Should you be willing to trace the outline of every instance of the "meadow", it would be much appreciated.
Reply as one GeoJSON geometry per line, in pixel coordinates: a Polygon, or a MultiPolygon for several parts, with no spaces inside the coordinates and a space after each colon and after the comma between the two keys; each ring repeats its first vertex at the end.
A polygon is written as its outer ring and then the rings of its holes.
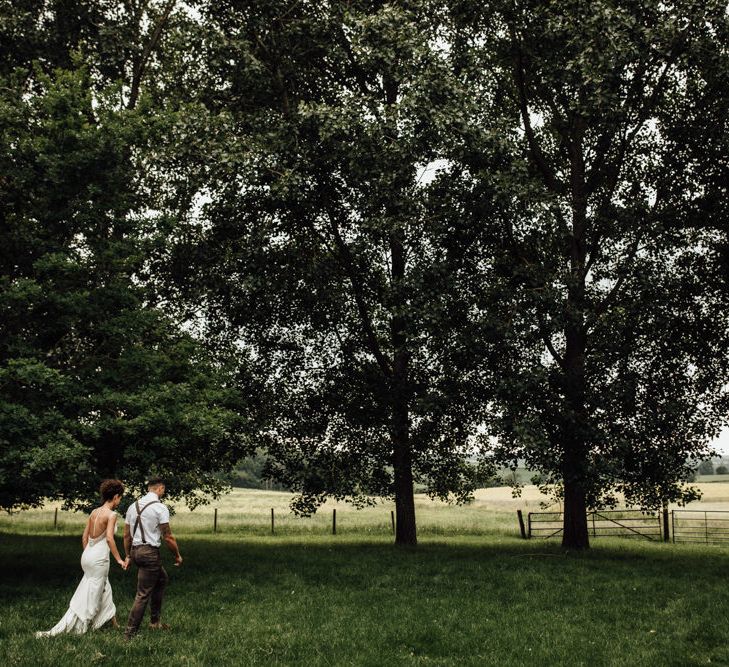
{"type": "MultiPolygon", "coordinates": [[[[176,504],[171,524],[176,533],[185,534],[213,533],[216,508],[218,513],[218,532],[255,536],[271,535],[271,510],[274,509],[274,530],[277,535],[320,535],[332,532],[333,509],[336,513],[337,534],[379,535],[386,536],[392,534],[391,513],[394,509],[393,502],[380,502],[375,506],[358,509],[344,503],[327,502],[312,517],[297,517],[288,510],[292,494],[273,491],[263,491],[248,489],[236,489],[219,499],[191,511],[182,503],[176,504]]],[[[539,503],[543,498],[534,487],[527,487],[520,499],[514,499],[508,487],[477,490],[474,501],[462,507],[431,500],[420,494],[415,495],[420,534],[430,535],[487,534],[495,533],[510,534],[517,528],[516,507],[539,511],[539,503]]],[[[82,529],[85,519],[83,514],[63,511],[58,504],[51,503],[42,508],[19,512],[12,515],[0,515],[0,530],[29,534],[60,533],[82,529]]]]}
{"type": "MultiPolygon", "coordinates": [[[[186,560],[182,568],[172,568],[169,554],[164,555],[171,577],[163,618],[174,627],[168,632],[143,631],[132,643],[124,643],[120,631],[107,629],[84,636],[36,640],[32,631],[50,628],[64,612],[80,576],[79,517],[62,513],[54,531],[53,506],[0,519],[0,654],[7,665],[153,664],[158,665],[562,665],[677,665],[729,664],[729,593],[725,584],[729,553],[725,547],[665,544],[621,539],[596,539],[589,553],[564,553],[555,542],[519,539],[514,507],[537,511],[540,497],[530,488],[514,501],[508,489],[486,489],[467,507],[453,507],[419,498],[420,544],[415,550],[393,547],[388,504],[359,511],[337,504],[337,535],[331,535],[331,505],[311,520],[285,516],[289,496],[273,492],[239,491],[218,502],[219,533],[212,533],[212,507],[178,511],[172,522],[186,560]],[[277,513],[276,534],[270,535],[270,507],[277,513]]],[[[120,621],[124,622],[133,598],[135,573],[113,567],[110,574],[120,621]]],[[[716,505],[729,500],[729,485],[716,484],[707,501],[716,505]]]]}

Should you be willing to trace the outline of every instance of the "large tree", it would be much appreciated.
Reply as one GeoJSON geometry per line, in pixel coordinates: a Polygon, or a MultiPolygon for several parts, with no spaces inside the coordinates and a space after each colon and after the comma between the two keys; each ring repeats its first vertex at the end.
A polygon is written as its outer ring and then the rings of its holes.
{"type": "MultiPolygon", "coordinates": [[[[149,275],[153,258],[163,254],[168,231],[168,219],[148,211],[153,203],[144,179],[146,147],[170,120],[147,104],[138,105],[141,62],[149,63],[157,39],[155,31],[139,50],[146,60],[129,55],[135,66],[104,71],[110,62],[88,46],[94,34],[112,35],[118,16],[105,2],[80,5],[29,3],[13,8],[15,50],[3,53],[0,101],[1,199],[0,262],[0,507],[5,509],[38,504],[47,498],[62,498],[69,504],[84,504],[94,498],[100,476],[117,476],[136,486],[152,471],[168,475],[175,497],[220,489],[217,471],[232,466],[249,448],[244,379],[222,359],[206,353],[159,299],[156,281],[149,275]]],[[[151,26],[160,25],[161,14],[155,24],[154,4],[146,4],[151,26]]],[[[118,35],[116,44],[121,51],[132,47],[118,35]]]]}
{"type": "MultiPolygon", "coordinates": [[[[561,488],[564,499],[564,546],[588,547],[586,508],[613,502],[620,491],[628,502],[648,508],[693,497],[682,484],[720,426],[727,381],[727,313],[710,276],[717,250],[715,233],[702,224],[702,204],[725,200],[726,183],[715,177],[727,167],[686,158],[676,140],[679,136],[693,147],[701,136],[725,160],[726,135],[689,112],[705,86],[723,101],[712,108],[726,109],[727,88],[715,85],[726,56],[726,8],[723,2],[525,2],[454,3],[455,55],[471,73],[473,97],[498,98],[520,125],[509,137],[515,151],[507,169],[474,172],[474,180],[499,185],[505,212],[502,244],[514,311],[497,411],[498,456],[505,461],[523,459],[561,488]]],[[[462,163],[471,168],[476,151],[463,151],[462,163]]]]}
{"type": "Polygon", "coordinates": [[[485,295],[474,293],[469,277],[488,268],[474,248],[482,230],[463,229],[459,219],[463,204],[452,199],[447,180],[423,173],[454,125],[464,125],[458,114],[462,92],[438,48],[439,3],[264,2],[258,3],[208,3],[202,10],[201,53],[205,54],[208,82],[192,101],[198,103],[206,170],[197,182],[205,196],[177,264],[201,267],[192,284],[201,285],[210,332],[239,342],[264,370],[276,410],[266,435],[270,473],[300,492],[297,509],[312,512],[327,495],[364,502],[367,496],[395,497],[398,544],[416,544],[414,484],[421,483],[433,496],[466,498],[487,470],[469,459],[479,448],[477,425],[483,421],[490,366],[472,367],[469,339],[488,349],[498,327],[469,316],[485,295]]]}

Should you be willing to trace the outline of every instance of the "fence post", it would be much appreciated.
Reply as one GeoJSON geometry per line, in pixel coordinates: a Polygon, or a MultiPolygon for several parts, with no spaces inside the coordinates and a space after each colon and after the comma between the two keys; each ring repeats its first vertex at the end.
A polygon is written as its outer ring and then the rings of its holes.
{"type": "Polygon", "coordinates": [[[336,536],[336,508],[333,509],[332,522],[332,534],[336,536]]]}
{"type": "Polygon", "coordinates": [[[674,510],[672,511],[671,512],[671,530],[672,540],[674,544],[676,540],[675,521],[675,510],[674,510]]]}
{"type": "Polygon", "coordinates": [[[217,532],[217,524],[218,514],[218,510],[216,507],[214,510],[214,524],[213,529],[214,533],[217,532]]]}
{"type": "Polygon", "coordinates": [[[595,515],[595,514],[594,510],[592,513],[592,521],[593,533],[593,537],[596,537],[595,515]]]}
{"type": "Polygon", "coordinates": [[[527,537],[522,511],[521,509],[518,509],[517,512],[521,536],[523,539],[527,539],[527,537]]]}
{"type": "Polygon", "coordinates": [[[396,534],[395,515],[394,510],[391,510],[391,517],[392,529],[393,535],[396,534]]]}
{"type": "Polygon", "coordinates": [[[55,508],[54,517],[54,530],[57,529],[58,512],[58,508],[55,508]]]}
{"type": "Polygon", "coordinates": [[[670,540],[669,529],[668,509],[667,505],[664,505],[663,510],[663,522],[664,538],[664,542],[668,542],[670,540]]]}
{"type": "Polygon", "coordinates": [[[532,534],[532,529],[531,524],[532,522],[531,517],[532,513],[530,511],[527,516],[527,522],[528,530],[527,534],[529,539],[531,538],[532,534]]]}
{"type": "Polygon", "coordinates": [[[274,508],[271,508],[271,534],[274,534],[274,508]]]}
{"type": "Polygon", "coordinates": [[[705,541],[707,545],[709,543],[708,536],[708,518],[706,510],[704,513],[705,517],[705,541]]]}

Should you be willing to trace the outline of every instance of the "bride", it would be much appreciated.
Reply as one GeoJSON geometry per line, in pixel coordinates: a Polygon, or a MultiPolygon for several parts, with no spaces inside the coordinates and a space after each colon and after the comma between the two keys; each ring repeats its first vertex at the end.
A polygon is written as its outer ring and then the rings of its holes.
{"type": "Polygon", "coordinates": [[[81,564],[84,574],[70,602],[69,608],[61,620],[50,630],[36,633],[36,637],[45,637],[65,633],[83,633],[91,629],[97,629],[109,621],[117,628],[116,609],[112,597],[112,592],[108,577],[110,552],[124,571],[129,567],[129,559],[122,560],[115,542],[115,534],[117,515],[115,511],[125,490],[120,480],[110,479],[102,482],[100,489],[103,504],[94,510],[89,517],[82,537],[83,551],[81,558],[81,564]]]}

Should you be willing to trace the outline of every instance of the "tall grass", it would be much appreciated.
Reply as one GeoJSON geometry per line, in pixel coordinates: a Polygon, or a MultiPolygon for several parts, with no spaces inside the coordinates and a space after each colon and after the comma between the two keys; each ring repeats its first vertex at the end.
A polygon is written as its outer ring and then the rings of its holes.
{"type": "MultiPolygon", "coordinates": [[[[179,534],[204,534],[213,532],[215,512],[217,508],[217,531],[260,536],[271,534],[271,509],[274,509],[274,532],[278,535],[325,535],[332,531],[332,513],[335,508],[337,534],[379,535],[386,536],[392,533],[391,513],[394,509],[394,503],[380,501],[376,506],[357,509],[345,503],[328,502],[312,517],[304,518],[293,515],[288,507],[293,495],[284,492],[238,489],[214,502],[191,511],[183,505],[178,505],[171,522],[174,531],[179,534]]],[[[518,530],[515,511],[504,509],[493,502],[490,497],[510,499],[512,494],[503,489],[488,489],[488,500],[481,497],[463,507],[432,501],[426,496],[417,494],[416,504],[419,533],[423,535],[454,534],[512,534],[518,530]]],[[[82,530],[85,520],[85,514],[59,510],[59,505],[50,503],[43,508],[20,512],[10,515],[0,515],[0,529],[22,534],[45,534],[49,533],[72,534],[82,530]]]]}

